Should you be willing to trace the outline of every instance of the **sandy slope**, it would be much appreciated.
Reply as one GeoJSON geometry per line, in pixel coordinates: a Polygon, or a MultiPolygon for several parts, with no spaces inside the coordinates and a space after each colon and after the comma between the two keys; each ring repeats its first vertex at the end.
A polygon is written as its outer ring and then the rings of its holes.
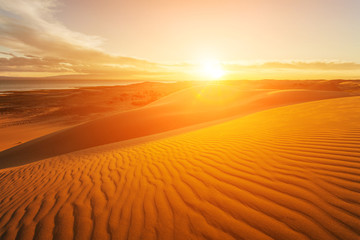
{"type": "Polygon", "coordinates": [[[172,93],[191,86],[197,83],[185,82],[167,83],[147,82],[143,83],[119,86],[104,86],[90,87],[75,89],[59,89],[23,91],[15,91],[2,94],[0,88],[0,151],[13,147],[17,145],[48,134],[105,116],[113,115],[120,112],[141,107],[172,93]]]}
{"type": "Polygon", "coordinates": [[[0,153],[0,168],[11,167],[58,155],[105,144],[136,138],[215,120],[244,115],[271,108],[281,106],[309,101],[331,98],[350,96],[352,93],[336,91],[294,90],[283,90],[279,91],[267,90],[242,90],[233,86],[219,85],[208,85],[188,88],[169,95],[145,107],[121,113],[93,121],[51,134],[17,146],[0,153]]]}
{"type": "Polygon", "coordinates": [[[182,239],[344,239],[360,239],[360,97],[346,97],[305,103],[268,110],[211,127],[163,139],[121,149],[119,142],[60,156],[18,167],[0,170],[0,239],[7,239],[72,239],[182,239]]]}

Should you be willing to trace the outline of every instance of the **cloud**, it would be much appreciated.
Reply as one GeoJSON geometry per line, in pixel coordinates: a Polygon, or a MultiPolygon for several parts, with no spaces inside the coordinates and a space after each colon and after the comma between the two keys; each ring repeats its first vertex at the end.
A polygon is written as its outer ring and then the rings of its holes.
{"type": "Polygon", "coordinates": [[[311,70],[328,71],[337,70],[335,71],[348,70],[360,70],[360,64],[355,62],[331,61],[325,60],[320,61],[271,61],[259,63],[247,64],[226,64],[226,68],[233,71],[249,69],[264,69],[262,70],[271,69],[280,69],[301,70],[311,70]]]}
{"type": "Polygon", "coordinates": [[[47,45],[35,45],[43,40],[45,42],[51,40],[56,44],[59,43],[75,46],[86,49],[100,49],[99,47],[104,40],[97,36],[91,36],[69,30],[63,25],[55,19],[54,15],[55,9],[57,5],[57,1],[53,0],[34,0],[30,1],[24,0],[0,0],[1,11],[5,14],[1,14],[1,33],[9,39],[13,38],[21,42],[25,45],[34,47],[40,50],[49,46],[47,45]],[[25,36],[31,36],[31,39],[21,38],[22,34],[25,36]],[[39,35],[36,37],[31,35],[37,34],[39,35]]]}
{"type": "Polygon", "coordinates": [[[15,70],[24,71],[36,71],[48,67],[48,72],[62,70],[63,66],[58,62],[63,62],[71,64],[74,71],[80,70],[82,72],[86,69],[91,70],[91,67],[110,64],[130,66],[134,69],[145,70],[153,69],[158,71],[161,66],[157,64],[145,60],[128,57],[116,56],[111,55],[103,51],[100,47],[104,40],[97,36],[92,36],[72,31],[63,25],[55,19],[54,14],[55,9],[58,3],[54,0],[0,0],[0,45],[12,50],[13,53],[2,53],[6,58],[10,57],[9,61],[1,60],[2,65],[1,69],[9,71],[15,70]]]}
{"type": "Polygon", "coordinates": [[[13,56],[9,58],[0,58],[0,71],[5,72],[73,72],[73,70],[69,68],[69,65],[63,63],[63,59],[51,58],[47,58],[29,57],[21,57],[13,56]]]}
{"type": "Polygon", "coordinates": [[[72,61],[68,59],[48,57],[26,56],[14,56],[13,54],[1,53],[12,56],[8,58],[0,58],[0,71],[3,72],[23,73],[37,72],[41,73],[43,72],[56,74],[74,74],[94,76],[105,78],[118,78],[118,79],[131,77],[135,78],[139,77],[143,78],[146,76],[150,77],[155,76],[161,76],[163,77],[171,73],[164,71],[151,71],[131,65],[119,64],[106,64],[86,62],[72,61]]]}

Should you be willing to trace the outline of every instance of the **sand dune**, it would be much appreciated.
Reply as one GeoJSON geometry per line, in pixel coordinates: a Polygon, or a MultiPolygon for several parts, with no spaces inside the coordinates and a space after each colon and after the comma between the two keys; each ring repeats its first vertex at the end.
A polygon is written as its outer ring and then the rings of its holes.
{"type": "MultiPolygon", "coordinates": [[[[214,126],[167,138],[123,148],[119,142],[59,156],[18,167],[0,170],[0,239],[9,239],[198,239],[345,239],[352,240],[360,238],[360,107],[360,97],[349,97],[310,102],[267,110],[214,126]]],[[[265,93],[272,96],[276,103],[276,93],[265,93]]],[[[153,106],[159,106],[163,104],[160,100],[153,106]]],[[[21,155],[25,162],[28,155],[21,155]]]]}
{"type": "Polygon", "coordinates": [[[93,121],[48,135],[17,146],[0,153],[0,168],[16,166],[34,161],[100,145],[137,138],[206,122],[238,116],[242,116],[262,110],[291,104],[323,99],[350,96],[352,93],[335,91],[295,90],[283,90],[279,91],[267,90],[242,90],[233,86],[219,85],[209,85],[205,86],[198,86],[179,91],[163,98],[145,107],[125,112],[93,121]]]}
{"type": "Polygon", "coordinates": [[[73,89],[60,89],[24,91],[17,91],[0,94],[0,151],[2,151],[28,141],[54,132],[90,121],[94,120],[101,117],[113,115],[117,113],[141,107],[169,94],[191,86],[197,83],[185,82],[164,83],[154,82],[145,82],[143,83],[108,87],[102,86],[73,89]]]}

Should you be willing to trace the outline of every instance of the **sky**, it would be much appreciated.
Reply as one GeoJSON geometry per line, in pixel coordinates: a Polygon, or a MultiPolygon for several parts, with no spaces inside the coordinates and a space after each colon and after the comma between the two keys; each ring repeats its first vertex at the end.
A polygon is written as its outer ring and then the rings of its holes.
{"type": "Polygon", "coordinates": [[[225,0],[50,0],[0,0],[0,76],[33,77],[68,75],[74,78],[127,79],[205,80],[212,76],[204,74],[204,63],[211,61],[211,67],[222,69],[221,79],[360,79],[360,0],[354,0],[225,0]]]}

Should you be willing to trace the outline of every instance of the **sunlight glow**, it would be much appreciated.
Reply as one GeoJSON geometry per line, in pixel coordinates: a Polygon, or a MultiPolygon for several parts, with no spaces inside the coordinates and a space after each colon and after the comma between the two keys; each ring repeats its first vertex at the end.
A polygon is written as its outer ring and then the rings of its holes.
{"type": "Polygon", "coordinates": [[[203,76],[205,76],[210,79],[215,80],[220,78],[225,75],[225,71],[222,67],[220,62],[216,60],[211,59],[207,59],[201,62],[201,67],[200,71],[203,76]]]}

